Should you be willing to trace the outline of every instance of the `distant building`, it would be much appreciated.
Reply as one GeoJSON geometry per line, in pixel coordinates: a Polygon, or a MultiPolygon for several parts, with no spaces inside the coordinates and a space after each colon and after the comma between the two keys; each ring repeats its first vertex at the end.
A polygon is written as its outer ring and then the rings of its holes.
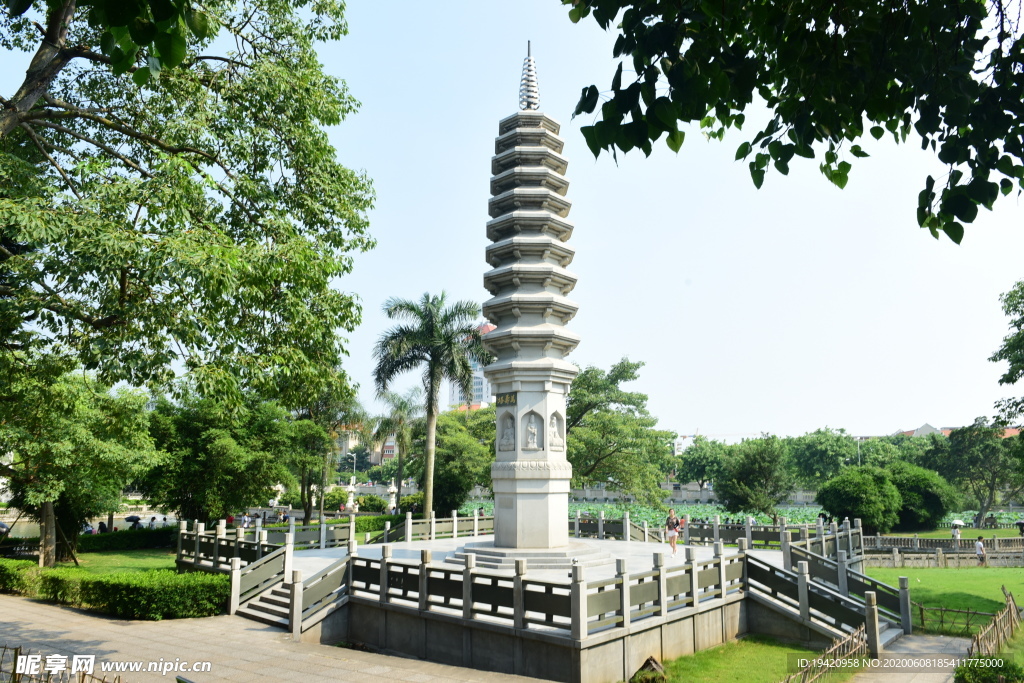
{"type": "MultiPolygon", "coordinates": [[[[491,388],[483,373],[483,366],[475,360],[471,360],[472,376],[472,395],[468,398],[455,383],[450,383],[449,404],[452,408],[464,406],[467,402],[471,404],[471,408],[486,407],[490,404],[492,397],[491,388]]],[[[485,334],[497,328],[488,322],[480,325],[478,329],[481,335],[485,334]]]]}
{"type": "MultiPolygon", "coordinates": [[[[936,428],[926,423],[915,430],[905,431],[899,431],[894,435],[912,436],[910,437],[926,436],[932,434],[941,434],[948,437],[955,428],[946,427],[942,428],[936,428]]],[[[1003,430],[1002,438],[1017,436],[1020,432],[1020,428],[1007,428],[1003,430]]]]}

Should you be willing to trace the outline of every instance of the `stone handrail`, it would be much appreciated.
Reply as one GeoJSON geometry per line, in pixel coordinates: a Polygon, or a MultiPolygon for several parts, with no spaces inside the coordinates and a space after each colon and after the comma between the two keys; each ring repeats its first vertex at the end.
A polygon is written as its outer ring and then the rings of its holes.
{"type": "MultiPolygon", "coordinates": [[[[946,538],[922,538],[915,536],[864,536],[864,550],[871,551],[889,551],[895,547],[901,550],[929,550],[940,549],[948,553],[963,553],[974,554],[976,537],[965,536],[960,539],[946,538]]],[[[990,552],[1017,551],[1024,551],[1024,537],[1009,538],[992,536],[984,539],[986,550],[990,552]]]]}

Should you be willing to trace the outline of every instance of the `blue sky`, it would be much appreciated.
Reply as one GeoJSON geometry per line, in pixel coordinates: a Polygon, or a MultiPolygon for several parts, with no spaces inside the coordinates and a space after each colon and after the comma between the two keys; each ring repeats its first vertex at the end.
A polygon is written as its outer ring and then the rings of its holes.
{"type": "MultiPolygon", "coordinates": [[[[498,121],[518,109],[518,84],[528,39],[539,70],[542,111],[563,123],[574,231],[577,315],[569,326],[583,338],[571,361],[606,368],[624,356],[647,364],[631,389],[649,394],[649,407],[666,429],[734,439],[759,433],[798,434],[826,425],[869,436],[922,425],[957,426],[992,413],[992,402],[1014,392],[996,383],[1003,368],[987,361],[1008,329],[997,298],[1022,276],[1022,210],[1016,197],[1002,198],[994,212],[983,211],[960,245],[933,239],[915,225],[916,196],[929,172],[941,177],[943,169],[914,142],[898,147],[889,141],[863,143],[872,158],[856,161],[847,188],[841,192],[818,174],[816,161],[795,160],[789,177],[770,173],[761,191],[753,189],[745,163],[733,161],[736,146],[753,135],[762,112],[751,111],[749,130],[727,134],[726,142],[706,141],[695,127],[677,156],[660,143],[649,160],[638,154],[594,160],[578,131],[592,117],[570,118],[581,88],[593,83],[607,90],[614,68],[610,49],[615,36],[603,33],[593,21],[573,26],[558,0],[525,0],[512,4],[475,0],[388,3],[361,1],[348,4],[350,36],[319,51],[328,71],[345,80],[363,108],[330,132],[342,163],[368,172],[379,196],[370,221],[379,247],[356,258],[355,272],[337,285],[361,296],[365,321],[349,338],[347,368],[367,405],[374,409],[371,346],[389,323],[379,309],[388,297],[418,298],[425,291],[481,302],[488,296],[482,285],[490,162],[498,121]]],[[[12,92],[18,72],[9,69],[0,75],[0,92],[12,92]]],[[[397,389],[419,381],[411,375],[397,389]]]]}
{"type": "Polygon", "coordinates": [[[350,36],[320,51],[329,70],[346,80],[363,109],[333,132],[341,160],[371,175],[379,195],[371,226],[380,246],[357,260],[356,271],[342,286],[361,295],[365,308],[363,325],[350,339],[349,370],[372,406],[372,344],[388,323],[379,308],[388,296],[416,298],[426,290],[483,302],[489,165],[498,120],[515,112],[526,41],[531,39],[539,73],[542,110],[563,124],[577,256],[571,267],[581,278],[572,296],[581,306],[570,327],[583,337],[572,361],[606,368],[623,356],[648,363],[631,389],[649,394],[651,410],[667,429],[713,435],[798,434],[826,425],[862,434],[884,434],[921,425],[955,426],[992,413],[992,403],[1012,391],[996,384],[1002,368],[987,361],[1008,329],[997,298],[1021,277],[1021,206],[1012,195],[969,227],[962,246],[933,238],[915,225],[916,196],[927,174],[944,170],[914,142],[898,147],[890,141],[864,143],[872,158],[856,161],[847,189],[840,191],[819,175],[816,162],[794,163],[789,177],[770,174],[760,192],[752,186],[745,164],[733,161],[735,148],[757,130],[729,134],[725,142],[707,141],[693,128],[678,156],[660,144],[652,157],[593,158],[578,131],[591,117],[570,118],[581,88],[592,83],[607,90],[613,72],[612,37],[592,22],[574,26],[557,0],[517,2],[350,3],[350,36]]]}

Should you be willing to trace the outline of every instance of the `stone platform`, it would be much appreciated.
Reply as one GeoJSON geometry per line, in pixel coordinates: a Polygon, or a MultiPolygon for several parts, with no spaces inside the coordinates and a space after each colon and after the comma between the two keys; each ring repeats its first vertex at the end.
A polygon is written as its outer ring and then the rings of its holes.
{"type": "Polygon", "coordinates": [[[614,564],[615,559],[608,547],[573,539],[563,548],[544,548],[532,549],[495,547],[493,539],[479,542],[468,543],[446,558],[447,562],[464,565],[467,556],[475,556],[476,566],[494,569],[514,569],[517,560],[526,560],[527,570],[571,570],[571,566],[595,567],[614,564]]]}

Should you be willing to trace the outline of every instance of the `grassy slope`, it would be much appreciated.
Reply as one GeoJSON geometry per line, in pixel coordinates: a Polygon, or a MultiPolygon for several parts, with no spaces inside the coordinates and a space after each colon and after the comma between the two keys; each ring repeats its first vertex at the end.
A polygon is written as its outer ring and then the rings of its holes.
{"type": "MultiPolygon", "coordinates": [[[[752,635],[745,638],[665,663],[666,673],[671,683],[680,683],[699,680],[703,683],[775,683],[796,670],[789,666],[790,655],[811,656],[817,652],[799,646],[783,643],[761,636],[752,635]]],[[[830,678],[830,683],[846,680],[852,676],[851,672],[830,678]]]]}
{"type": "MultiPolygon", "coordinates": [[[[113,551],[86,553],[82,553],[78,557],[81,568],[91,573],[102,574],[124,571],[147,571],[157,569],[174,569],[175,552],[164,549],[142,549],[129,551],[113,551]]],[[[75,567],[74,562],[60,563],[60,567],[75,567]]]]}

